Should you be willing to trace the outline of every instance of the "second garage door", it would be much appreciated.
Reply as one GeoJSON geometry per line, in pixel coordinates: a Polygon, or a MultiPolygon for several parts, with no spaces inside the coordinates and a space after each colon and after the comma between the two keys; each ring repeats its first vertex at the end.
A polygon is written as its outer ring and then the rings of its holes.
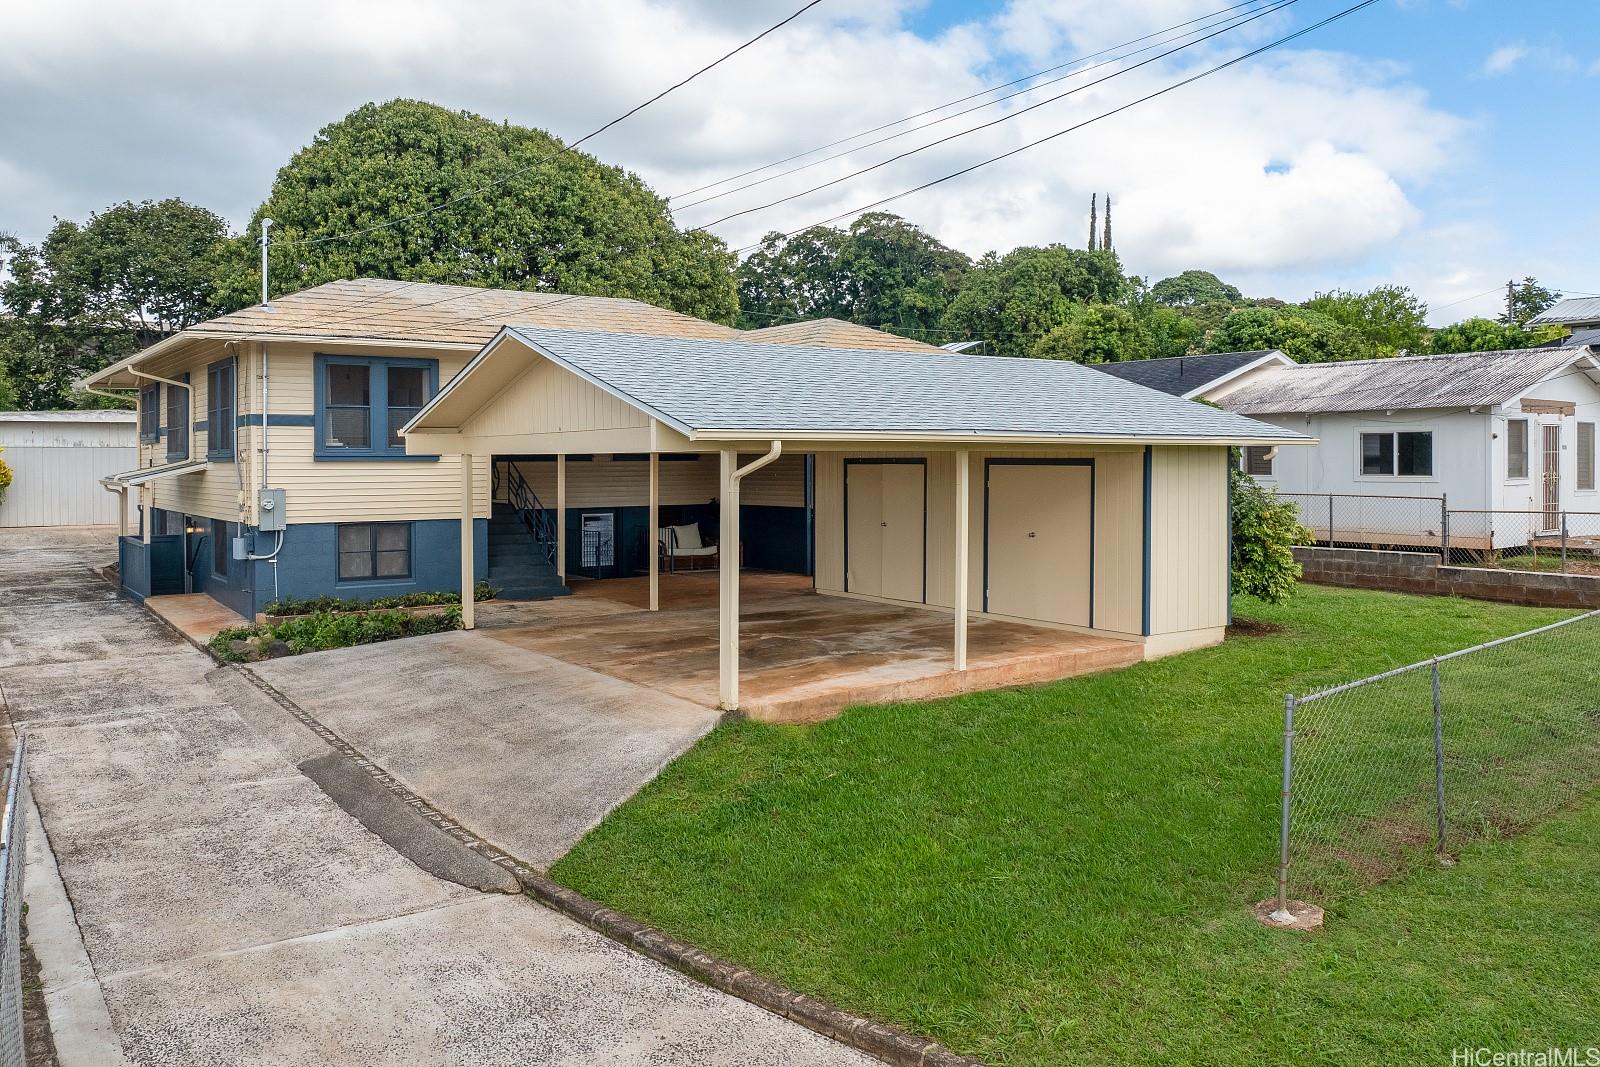
{"type": "Polygon", "coordinates": [[[988,465],[985,522],[986,612],[1074,625],[1091,626],[1092,524],[1093,469],[1089,462],[992,462],[988,465]]]}
{"type": "Polygon", "coordinates": [[[904,601],[921,602],[925,600],[926,468],[921,461],[902,462],[894,461],[849,460],[846,464],[846,591],[904,601]]]}

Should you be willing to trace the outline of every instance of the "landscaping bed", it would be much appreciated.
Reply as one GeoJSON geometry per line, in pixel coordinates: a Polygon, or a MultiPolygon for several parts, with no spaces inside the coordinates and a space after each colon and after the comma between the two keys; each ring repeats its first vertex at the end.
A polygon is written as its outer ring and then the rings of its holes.
{"type": "Polygon", "coordinates": [[[246,662],[460,629],[462,625],[460,607],[447,605],[439,609],[421,612],[401,607],[343,612],[323,611],[289,617],[284,620],[222,630],[208,643],[212,652],[225,662],[246,662]]]}
{"type": "MultiPolygon", "coordinates": [[[[269,602],[262,611],[265,622],[273,623],[299,616],[323,613],[348,613],[400,608],[410,609],[454,605],[459,605],[462,600],[458,591],[424,591],[369,599],[361,599],[326,596],[307,598],[284,597],[269,602]]],[[[498,592],[488,581],[479,581],[474,588],[474,599],[480,602],[494,599],[498,592]]]]}
{"type": "Polygon", "coordinates": [[[1600,980],[1600,916],[1590,904],[1600,869],[1600,803],[1591,800],[1525,835],[1467,847],[1456,868],[1431,867],[1330,900],[1328,930],[1311,936],[1258,927],[1248,907],[1270,893],[1274,869],[1284,694],[1319,688],[1551,622],[1571,611],[1303,585],[1286,607],[1239,599],[1235,634],[1225,645],[1101,675],[921,704],[857,708],[816,727],[774,726],[739,720],[722,725],[598,827],[551,871],[558,881],[718,955],[847,1009],[888,1020],[997,1065],[1077,1062],[1272,1063],[1446,1062],[1453,1047],[1539,1048],[1593,1041],[1592,991],[1600,980]]]}

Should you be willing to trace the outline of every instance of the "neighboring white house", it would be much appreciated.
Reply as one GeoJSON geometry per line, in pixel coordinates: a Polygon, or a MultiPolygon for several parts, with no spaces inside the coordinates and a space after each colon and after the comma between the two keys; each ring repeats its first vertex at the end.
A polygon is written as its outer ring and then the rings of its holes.
{"type": "Polygon", "coordinates": [[[118,522],[116,499],[100,488],[99,480],[137,463],[136,416],[132,410],[0,411],[0,458],[12,469],[13,481],[0,504],[0,527],[110,524],[118,522]]]}

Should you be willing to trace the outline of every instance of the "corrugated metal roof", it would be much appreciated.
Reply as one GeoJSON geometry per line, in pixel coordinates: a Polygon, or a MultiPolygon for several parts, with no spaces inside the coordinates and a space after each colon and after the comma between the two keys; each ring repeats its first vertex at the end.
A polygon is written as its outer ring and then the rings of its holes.
{"type": "MultiPolygon", "coordinates": [[[[869,435],[882,434],[1067,436],[1109,439],[1211,438],[1289,440],[1302,435],[1116,379],[1072,362],[956,354],[942,351],[908,352],[752,343],[747,341],[674,338],[586,331],[512,329],[507,332],[665,420],[691,431],[749,431],[754,437],[784,431],[869,435]]],[[[470,366],[452,385],[473,373],[470,366]]],[[[426,425],[426,410],[416,424],[426,425]]]]}
{"type": "Polygon", "coordinates": [[[135,423],[136,415],[134,411],[121,409],[87,409],[83,410],[22,411],[0,411],[0,422],[81,423],[135,423]]]}
{"type": "Polygon", "coordinates": [[[1218,402],[1229,410],[1245,414],[1277,414],[1487,406],[1508,401],[1579,359],[1592,358],[1587,347],[1563,347],[1412,357],[1275,367],[1218,402]]]}
{"type": "Polygon", "coordinates": [[[911,351],[925,351],[938,350],[935,346],[875,328],[834,318],[820,318],[736,333],[742,339],[764,343],[777,343],[863,349],[891,349],[911,351]]]}
{"type": "Polygon", "coordinates": [[[1273,354],[1275,350],[1257,350],[1241,352],[1217,353],[1118,362],[1092,365],[1098,371],[1176,396],[1184,396],[1244,367],[1273,354]]]}
{"type": "Polygon", "coordinates": [[[1528,321],[1530,325],[1558,324],[1563,325],[1600,323],[1600,297],[1569,297],[1558,302],[1546,311],[1528,321]]]}

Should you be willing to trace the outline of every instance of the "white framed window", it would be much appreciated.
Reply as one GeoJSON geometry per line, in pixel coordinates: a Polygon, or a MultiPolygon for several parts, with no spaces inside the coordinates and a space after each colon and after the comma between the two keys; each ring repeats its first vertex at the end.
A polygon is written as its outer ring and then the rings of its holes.
{"type": "Polygon", "coordinates": [[[1576,489],[1580,491],[1593,491],[1596,487],[1595,463],[1596,455],[1595,422],[1577,422],[1576,427],[1576,489]]]}
{"type": "Polygon", "coordinates": [[[1528,438],[1528,419],[1509,419],[1506,424],[1506,479],[1523,480],[1528,479],[1529,461],[1528,438]]]}
{"type": "Polygon", "coordinates": [[[1433,476],[1433,435],[1431,431],[1370,431],[1360,433],[1360,472],[1363,477],[1399,477],[1424,478],[1433,476]]]}
{"type": "Polygon", "coordinates": [[[1273,473],[1273,448],[1269,446],[1245,446],[1242,459],[1244,472],[1252,476],[1261,477],[1270,477],[1273,473]]]}

